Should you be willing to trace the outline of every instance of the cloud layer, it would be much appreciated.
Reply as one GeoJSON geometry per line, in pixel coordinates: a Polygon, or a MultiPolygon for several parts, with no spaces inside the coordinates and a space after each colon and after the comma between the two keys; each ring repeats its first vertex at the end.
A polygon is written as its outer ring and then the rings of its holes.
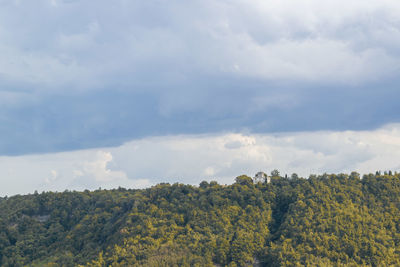
{"type": "Polygon", "coordinates": [[[19,155],[33,153],[44,153],[120,145],[130,140],[160,135],[199,134],[228,132],[245,133],[260,133],[326,130],[349,130],[372,129],[387,123],[399,122],[400,116],[398,104],[400,28],[400,4],[396,0],[378,1],[305,1],[220,0],[166,1],[162,0],[140,1],[117,0],[113,1],[45,0],[33,2],[17,0],[0,2],[0,155],[19,155]]]}
{"type": "Polygon", "coordinates": [[[398,18],[400,7],[398,1],[354,1],[350,4],[340,1],[282,1],[225,1],[149,1],[145,2],[117,0],[111,4],[107,1],[42,1],[35,3],[26,1],[2,2],[2,47],[4,57],[1,68],[3,75],[9,79],[42,85],[40,89],[58,90],[67,86],[71,89],[84,89],[99,87],[105,83],[118,84],[118,78],[122,78],[119,85],[136,83],[138,85],[154,81],[154,73],[160,74],[156,78],[180,82],[188,73],[195,72],[212,74],[231,73],[238,75],[275,79],[359,82],[397,74],[399,65],[397,57],[400,39],[398,18]]]}
{"type": "Polygon", "coordinates": [[[361,173],[369,173],[378,170],[400,171],[400,124],[386,126],[373,131],[332,131],[250,135],[230,133],[214,135],[181,135],[145,138],[127,143],[119,147],[95,149],[51,154],[11,157],[0,157],[0,184],[2,184],[0,196],[46,190],[76,190],[125,187],[132,188],[142,188],[161,182],[198,184],[204,180],[215,180],[221,183],[232,183],[235,177],[242,174],[252,175],[261,170],[269,173],[272,169],[279,169],[283,175],[295,173],[306,177],[310,174],[335,173],[357,171],[361,173]]]}

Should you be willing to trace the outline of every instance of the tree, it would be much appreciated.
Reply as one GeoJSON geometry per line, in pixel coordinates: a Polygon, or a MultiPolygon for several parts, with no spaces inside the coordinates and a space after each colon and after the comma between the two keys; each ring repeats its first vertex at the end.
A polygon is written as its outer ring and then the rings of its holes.
{"type": "Polygon", "coordinates": [[[291,179],[298,179],[299,178],[298,174],[294,173],[291,175],[291,179]]]}
{"type": "Polygon", "coordinates": [[[277,169],[273,169],[275,170],[271,171],[271,176],[275,178],[280,177],[280,173],[277,169]]]}
{"type": "Polygon", "coordinates": [[[236,177],[236,179],[235,180],[237,184],[244,185],[249,185],[253,184],[253,180],[252,178],[247,176],[248,175],[243,175],[236,177]]]}

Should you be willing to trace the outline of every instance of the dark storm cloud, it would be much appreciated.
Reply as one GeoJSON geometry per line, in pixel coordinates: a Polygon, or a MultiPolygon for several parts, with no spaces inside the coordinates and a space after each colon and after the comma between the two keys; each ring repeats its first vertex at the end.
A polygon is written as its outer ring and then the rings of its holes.
{"type": "Polygon", "coordinates": [[[3,154],[12,155],[39,152],[39,153],[107,146],[116,146],[132,139],[161,135],[206,133],[215,132],[244,132],[263,133],[297,131],[334,130],[354,130],[369,129],[400,120],[400,115],[397,97],[396,84],[386,85],[385,90],[379,91],[366,87],[349,89],[312,87],[308,85],[287,85],[265,84],[260,81],[228,79],[233,84],[225,83],[217,84],[221,81],[217,78],[204,77],[199,83],[184,85],[197,88],[197,95],[165,87],[165,93],[156,95],[132,92],[128,90],[98,90],[71,95],[46,95],[31,103],[7,109],[1,113],[1,132],[4,137],[0,142],[3,154]]]}
{"type": "Polygon", "coordinates": [[[396,1],[356,1],[351,5],[345,5],[345,1],[309,2],[273,1],[145,1],[43,1],[38,2],[22,1],[1,1],[0,17],[0,155],[11,155],[51,152],[117,145],[133,139],[159,135],[228,132],[243,132],[262,133],[296,131],[371,129],[387,123],[399,121],[398,88],[400,34],[398,18],[400,7],[396,1]]]}

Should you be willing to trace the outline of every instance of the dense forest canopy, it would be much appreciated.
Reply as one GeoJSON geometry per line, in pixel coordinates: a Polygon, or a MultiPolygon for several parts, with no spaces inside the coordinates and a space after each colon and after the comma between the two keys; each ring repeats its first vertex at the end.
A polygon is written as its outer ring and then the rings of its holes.
{"type": "Polygon", "coordinates": [[[254,182],[252,178],[244,175],[238,177],[233,185],[221,185],[216,182],[201,182],[199,186],[176,184],[160,184],[144,190],[123,189],[76,192],[65,191],[61,193],[47,192],[0,198],[0,262],[2,266],[211,266],[324,266],[400,266],[400,173],[379,173],[360,176],[356,173],[347,174],[310,176],[307,180],[296,175],[281,177],[279,172],[273,172],[267,181],[254,182]]]}

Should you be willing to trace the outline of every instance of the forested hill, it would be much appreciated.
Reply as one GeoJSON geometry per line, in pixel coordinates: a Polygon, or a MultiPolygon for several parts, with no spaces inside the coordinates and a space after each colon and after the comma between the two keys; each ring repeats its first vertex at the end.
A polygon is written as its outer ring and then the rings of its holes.
{"type": "Polygon", "coordinates": [[[236,177],[236,183],[228,186],[204,182],[197,186],[178,184],[161,184],[144,190],[101,190],[80,192],[46,193],[0,198],[0,258],[1,266],[232,266],[327,266],[400,266],[400,175],[367,175],[361,178],[355,173],[349,174],[313,176],[306,179],[296,177],[288,178],[274,176],[269,183],[261,182],[255,184],[251,178],[244,176],[236,177]]]}

